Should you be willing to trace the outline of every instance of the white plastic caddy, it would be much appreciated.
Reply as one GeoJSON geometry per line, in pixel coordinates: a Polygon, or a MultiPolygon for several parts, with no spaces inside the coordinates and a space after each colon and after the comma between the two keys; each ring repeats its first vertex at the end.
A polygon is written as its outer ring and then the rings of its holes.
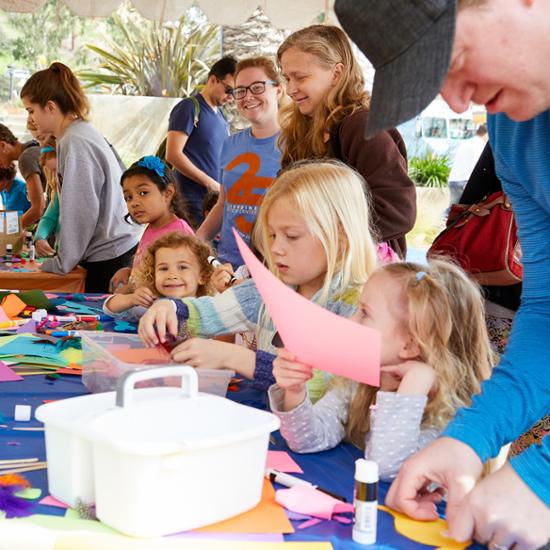
{"type": "Polygon", "coordinates": [[[235,403],[222,397],[198,393],[196,371],[191,367],[171,366],[130,372],[120,379],[116,394],[116,405],[97,411],[106,400],[114,401],[114,393],[78,397],[41,406],[37,411],[37,418],[45,423],[48,456],[50,492],[62,501],[69,490],[57,477],[68,473],[62,469],[91,449],[91,458],[87,468],[72,470],[73,480],[89,490],[93,485],[97,517],[103,522],[128,535],[147,537],[165,535],[196,528],[223,520],[247,511],[260,503],[269,433],[279,428],[279,420],[273,414],[235,403]],[[133,388],[137,382],[166,376],[182,376],[181,390],[174,392],[174,388],[133,388]],[[52,449],[47,437],[53,428],[58,444],[64,440],[65,448],[52,449]],[[80,399],[84,413],[79,414],[77,403],[80,399]],[[63,404],[71,417],[63,417],[63,404]],[[63,486],[65,495],[54,488],[63,486]],[[96,398],[94,405],[84,402],[96,398]]]}

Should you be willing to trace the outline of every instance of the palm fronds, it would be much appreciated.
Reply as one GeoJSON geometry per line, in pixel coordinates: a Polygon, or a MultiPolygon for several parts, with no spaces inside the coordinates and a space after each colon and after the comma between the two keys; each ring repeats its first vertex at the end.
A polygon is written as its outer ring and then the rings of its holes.
{"type": "Polygon", "coordinates": [[[210,66],[220,55],[219,27],[205,23],[192,23],[184,16],[174,25],[152,22],[130,18],[124,20],[119,16],[114,16],[115,22],[123,37],[122,43],[110,41],[106,49],[92,44],[86,46],[102,59],[98,70],[80,70],[78,75],[86,87],[108,86],[114,92],[131,95],[178,97],[186,97],[205,82],[210,66]]]}

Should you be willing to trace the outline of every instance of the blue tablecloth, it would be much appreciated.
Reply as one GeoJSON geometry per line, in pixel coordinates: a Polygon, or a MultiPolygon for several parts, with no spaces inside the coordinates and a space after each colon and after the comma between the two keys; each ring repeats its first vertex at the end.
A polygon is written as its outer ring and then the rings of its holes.
{"type": "MultiPolygon", "coordinates": [[[[66,375],[52,382],[41,375],[27,377],[21,382],[0,383],[0,413],[3,417],[2,424],[7,424],[8,428],[0,428],[0,459],[27,457],[36,457],[42,460],[46,459],[43,432],[32,432],[12,431],[14,408],[16,404],[26,404],[31,406],[33,411],[46,400],[56,400],[86,394],[87,391],[78,377],[66,375]]],[[[313,454],[297,454],[291,452],[278,432],[273,436],[277,445],[271,445],[272,449],[288,451],[304,470],[303,477],[351,500],[353,496],[353,479],[354,461],[361,456],[361,451],[349,444],[342,444],[332,450],[313,454]]],[[[335,521],[325,521],[320,524],[285,536],[285,540],[294,541],[310,541],[329,540],[336,550],[363,548],[351,540],[351,525],[343,525],[335,521]]],[[[429,547],[414,542],[396,533],[393,527],[393,519],[387,514],[380,511],[377,544],[374,548],[388,547],[415,550],[429,547]]],[[[266,404],[265,395],[253,389],[248,383],[244,381],[237,392],[228,392],[228,397],[243,404],[265,408],[266,404]]],[[[46,470],[24,473],[34,487],[42,488],[44,496],[48,494],[46,470]]],[[[35,513],[55,515],[64,515],[65,509],[38,505],[35,513]]],[[[388,486],[384,483],[380,483],[380,501],[382,502],[388,486]]],[[[24,426],[42,426],[34,420],[24,426]]]]}
{"type": "MultiPolygon", "coordinates": [[[[46,460],[43,432],[14,431],[10,429],[15,424],[13,419],[15,404],[29,404],[33,411],[46,400],[57,400],[89,393],[78,376],[64,375],[54,381],[48,380],[42,375],[26,376],[23,381],[0,383],[0,424],[6,424],[8,428],[0,428],[0,459],[35,457],[46,460]]],[[[343,496],[352,502],[353,494],[354,461],[362,455],[360,450],[348,444],[341,444],[333,450],[312,454],[296,454],[291,452],[278,432],[273,435],[275,445],[271,445],[272,449],[288,451],[304,471],[303,478],[343,496]]],[[[286,541],[330,541],[336,550],[363,548],[351,540],[351,525],[344,525],[336,521],[324,521],[319,524],[303,530],[297,529],[294,534],[284,536],[286,541]]],[[[395,532],[392,518],[384,512],[379,512],[377,544],[371,548],[398,548],[414,550],[432,547],[416,543],[395,532]]],[[[243,404],[266,409],[267,405],[266,395],[252,388],[249,382],[245,381],[240,384],[238,391],[228,393],[229,398],[243,404]]],[[[46,470],[24,473],[32,486],[41,488],[44,496],[48,494],[46,470]]],[[[35,513],[55,515],[64,515],[65,510],[49,506],[37,505],[35,513]]],[[[382,503],[389,485],[381,482],[379,499],[382,503]]],[[[25,426],[42,426],[38,421],[33,420],[25,426]]],[[[104,325],[106,330],[112,329],[114,325],[107,321],[104,325]]],[[[476,545],[471,548],[482,548],[476,545]]]]}

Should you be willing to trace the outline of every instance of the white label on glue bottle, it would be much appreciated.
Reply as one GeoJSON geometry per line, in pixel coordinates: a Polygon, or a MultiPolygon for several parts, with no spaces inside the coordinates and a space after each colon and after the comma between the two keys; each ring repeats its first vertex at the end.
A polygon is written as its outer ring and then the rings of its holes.
{"type": "Polygon", "coordinates": [[[358,459],[355,464],[355,483],[354,504],[355,508],[354,523],[352,533],[352,537],[355,542],[362,544],[375,544],[376,540],[377,527],[378,471],[378,466],[376,462],[358,459]]]}

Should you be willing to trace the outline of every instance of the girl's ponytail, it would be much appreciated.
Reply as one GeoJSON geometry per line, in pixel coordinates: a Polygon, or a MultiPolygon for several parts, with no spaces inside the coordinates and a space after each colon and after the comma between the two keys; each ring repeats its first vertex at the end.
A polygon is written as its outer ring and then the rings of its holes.
{"type": "Polygon", "coordinates": [[[89,104],[85,94],[78,80],[69,67],[59,62],[54,62],[46,69],[37,72],[32,75],[23,86],[20,94],[21,98],[27,97],[31,103],[35,103],[39,105],[43,108],[49,100],[56,103],[61,111],[64,115],[73,114],[78,118],[84,120],[88,120],[89,110],[89,104]]]}

